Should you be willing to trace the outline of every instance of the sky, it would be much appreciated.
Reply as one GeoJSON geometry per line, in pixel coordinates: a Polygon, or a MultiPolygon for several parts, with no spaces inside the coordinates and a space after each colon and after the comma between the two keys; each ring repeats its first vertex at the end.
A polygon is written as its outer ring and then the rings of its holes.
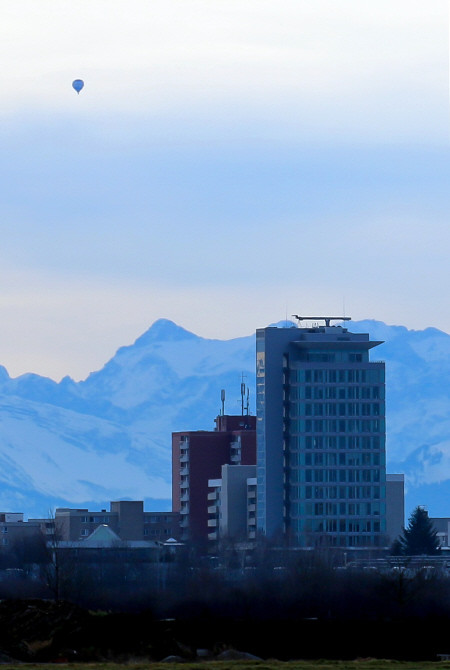
{"type": "Polygon", "coordinates": [[[447,0],[340,0],[126,0],[4,0],[0,24],[0,232],[0,361],[13,377],[31,371],[58,380],[67,374],[78,380],[104,365],[120,346],[131,343],[158,318],[168,318],[202,336],[223,339],[242,336],[293,314],[344,314],[356,320],[371,318],[415,329],[431,326],[450,332],[449,288],[450,206],[449,16],[447,0]],[[78,96],[70,85],[75,78],[83,78],[86,86],[78,96]]]}

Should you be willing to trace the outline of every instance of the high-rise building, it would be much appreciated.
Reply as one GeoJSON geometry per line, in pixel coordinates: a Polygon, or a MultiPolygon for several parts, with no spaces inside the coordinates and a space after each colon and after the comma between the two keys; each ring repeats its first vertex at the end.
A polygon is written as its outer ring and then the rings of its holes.
{"type": "Polygon", "coordinates": [[[323,320],[325,325],[286,328],[270,327],[257,330],[256,337],[257,358],[257,529],[269,537],[285,540],[298,547],[324,546],[372,548],[384,546],[386,542],[385,402],[385,367],[383,362],[370,362],[369,351],[383,342],[371,341],[368,334],[351,333],[346,327],[329,325],[334,317],[303,317],[316,321],[323,320]]]}
{"type": "Polygon", "coordinates": [[[209,535],[212,531],[208,506],[209,480],[221,478],[222,465],[256,465],[256,417],[247,415],[236,416],[228,415],[221,415],[216,418],[216,431],[185,431],[172,433],[172,510],[180,513],[181,540],[199,543],[207,542],[209,535]]]}

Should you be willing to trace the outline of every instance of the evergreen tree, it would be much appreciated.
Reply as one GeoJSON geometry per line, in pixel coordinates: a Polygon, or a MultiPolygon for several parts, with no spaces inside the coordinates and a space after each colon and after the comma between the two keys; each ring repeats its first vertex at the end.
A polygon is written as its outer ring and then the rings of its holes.
{"type": "Polygon", "coordinates": [[[403,529],[403,533],[399,539],[402,549],[403,555],[436,555],[440,553],[440,545],[437,536],[437,532],[428,516],[428,512],[422,507],[418,506],[413,511],[409,519],[408,527],[403,529]]]}

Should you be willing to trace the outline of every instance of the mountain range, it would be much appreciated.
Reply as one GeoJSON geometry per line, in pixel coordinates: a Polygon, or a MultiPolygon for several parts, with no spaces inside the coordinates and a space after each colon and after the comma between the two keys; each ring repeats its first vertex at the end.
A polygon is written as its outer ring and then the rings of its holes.
{"type": "MultiPolygon", "coordinates": [[[[143,499],[148,510],[170,509],[171,481],[171,431],[212,429],[221,405],[221,389],[226,389],[225,412],[231,414],[240,413],[240,386],[242,378],[250,390],[251,411],[254,412],[255,366],[255,335],[225,341],[202,338],[165,319],[159,319],[131,345],[122,347],[104,367],[77,383],[67,376],[59,382],[32,373],[11,379],[5,368],[0,366],[0,511],[24,511],[27,516],[45,516],[56,506],[103,508],[114,499],[143,499]]],[[[406,474],[406,512],[419,504],[426,505],[431,516],[450,516],[450,335],[433,328],[417,331],[376,321],[358,321],[347,325],[352,332],[369,332],[372,339],[385,341],[372,355],[386,360],[388,472],[406,474]]]]}

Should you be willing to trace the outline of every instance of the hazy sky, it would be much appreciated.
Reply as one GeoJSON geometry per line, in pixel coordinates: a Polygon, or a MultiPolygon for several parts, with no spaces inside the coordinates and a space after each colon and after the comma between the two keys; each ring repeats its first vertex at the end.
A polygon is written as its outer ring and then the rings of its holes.
{"type": "Polygon", "coordinates": [[[443,0],[158,0],[4,0],[0,15],[0,181],[1,187],[0,304],[0,360],[14,376],[29,370],[58,379],[67,373],[79,380],[105,363],[119,346],[132,342],[159,317],[169,318],[205,337],[226,338],[243,335],[293,313],[345,313],[356,319],[373,318],[418,329],[433,325],[450,333],[449,137],[448,2],[443,0]],[[77,96],[70,84],[75,77],[85,79],[85,89],[77,96]]]}

